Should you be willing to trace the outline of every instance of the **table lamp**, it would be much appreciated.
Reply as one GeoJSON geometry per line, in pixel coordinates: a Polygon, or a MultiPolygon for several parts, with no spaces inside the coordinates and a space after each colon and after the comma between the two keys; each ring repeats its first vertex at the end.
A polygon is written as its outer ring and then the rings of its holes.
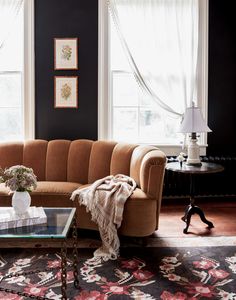
{"type": "Polygon", "coordinates": [[[200,154],[200,150],[199,146],[197,142],[197,133],[206,132],[210,132],[212,131],[207,125],[203,118],[201,111],[199,107],[195,107],[193,102],[192,106],[187,108],[182,122],[180,125],[179,132],[184,133],[190,133],[190,138],[188,146],[188,156],[187,161],[186,163],[190,165],[201,165],[200,154]]]}

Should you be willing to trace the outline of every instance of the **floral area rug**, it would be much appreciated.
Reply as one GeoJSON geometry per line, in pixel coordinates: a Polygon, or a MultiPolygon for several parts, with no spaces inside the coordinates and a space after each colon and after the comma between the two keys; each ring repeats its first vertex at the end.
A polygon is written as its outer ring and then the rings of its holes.
{"type": "MultiPolygon", "coordinates": [[[[90,300],[122,299],[151,300],[155,299],[170,300],[222,299],[231,300],[236,300],[236,246],[222,246],[220,247],[212,247],[148,248],[135,247],[131,248],[121,248],[120,259],[104,262],[97,260],[91,259],[93,249],[79,249],[79,275],[81,291],[76,290],[73,285],[72,256],[69,252],[67,283],[68,299],[77,300],[91,299],[90,300]]],[[[60,280],[60,256],[53,249],[37,250],[33,249],[21,250],[0,250],[0,288],[7,288],[25,292],[35,295],[57,300],[61,299],[60,280]],[[1,280],[3,276],[11,273],[32,271],[30,275],[24,276],[12,277],[1,280]],[[50,267],[50,271],[45,272],[44,269],[50,267]],[[43,270],[38,272],[35,270],[43,270]]],[[[0,291],[0,299],[13,300],[24,300],[29,298],[0,291]]]]}

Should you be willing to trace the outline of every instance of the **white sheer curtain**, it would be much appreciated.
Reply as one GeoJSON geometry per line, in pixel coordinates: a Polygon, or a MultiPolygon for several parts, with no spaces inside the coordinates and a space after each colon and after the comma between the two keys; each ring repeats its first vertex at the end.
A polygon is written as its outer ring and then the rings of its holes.
{"type": "Polygon", "coordinates": [[[15,19],[16,18],[23,3],[23,0],[0,0],[0,51],[4,44],[4,43],[7,37],[10,32],[15,19]]]}
{"type": "Polygon", "coordinates": [[[119,36],[133,73],[140,87],[146,93],[162,108],[173,116],[179,117],[183,115],[186,107],[190,105],[193,99],[196,75],[198,44],[198,0],[108,0],[108,6],[119,36]]]}

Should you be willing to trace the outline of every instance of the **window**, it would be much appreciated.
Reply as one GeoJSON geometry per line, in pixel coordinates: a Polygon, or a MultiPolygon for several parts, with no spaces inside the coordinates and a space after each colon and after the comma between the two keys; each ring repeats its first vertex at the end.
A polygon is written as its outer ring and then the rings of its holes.
{"type": "MultiPolygon", "coordinates": [[[[156,52],[146,51],[148,47],[142,31],[143,21],[135,23],[137,30],[128,32],[125,38],[136,34],[135,40],[129,49],[132,55],[135,48],[141,48],[134,59],[138,66],[140,65],[140,53],[151,53],[150,57],[143,62],[151,68],[152,62],[156,63],[156,73],[143,72],[142,75],[145,81],[149,82],[165,105],[180,113],[175,115],[159,105],[149,94],[142,90],[125,54],[124,47],[108,11],[105,2],[100,1],[100,25],[99,29],[100,35],[99,54],[100,52],[99,83],[99,138],[140,143],[146,143],[156,145],[164,150],[169,156],[179,152],[184,137],[176,132],[180,122],[180,116],[184,111],[183,101],[179,101],[185,92],[189,94],[189,90],[183,91],[184,82],[180,70],[181,66],[177,63],[179,58],[175,58],[175,54],[172,50],[176,43],[175,36],[169,34],[166,28],[166,20],[162,20],[163,15],[161,11],[157,27],[149,32],[151,41],[156,29],[163,33],[163,39],[156,41],[156,52]]],[[[207,1],[199,0],[200,9],[199,22],[197,80],[194,86],[194,99],[197,100],[196,104],[201,107],[204,117],[207,115],[207,45],[207,1]]],[[[132,3],[136,5],[136,13],[141,15],[144,7],[137,5],[142,2],[144,6],[146,1],[116,1],[118,10],[132,11],[132,3]]],[[[186,70],[184,80],[191,81],[191,66],[187,65],[186,61],[192,62],[190,57],[184,61],[186,70]]],[[[128,18],[122,18],[123,28],[129,28],[133,21],[131,12],[128,18]]],[[[158,10],[163,8],[157,4],[164,1],[152,1],[155,5],[151,8],[157,10],[155,17],[159,14],[158,10]]],[[[204,154],[206,143],[206,136],[203,135],[200,140],[204,154]]],[[[191,41],[191,30],[185,30],[183,37],[188,34],[191,41]]],[[[192,16],[190,14],[185,21],[187,25],[192,16]]],[[[174,9],[179,9],[178,4],[174,9]]],[[[188,25],[182,28],[189,28],[188,25]]],[[[186,39],[182,38],[181,43],[186,39]]]]}
{"type": "Polygon", "coordinates": [[[33,129],[34,125],[33,103],[34,99],[33,94],[33,73],[32,64],[33,58],[31,53],[33,48],[32,39],[32,20],[33,14],[32,1],[25,0],[24,2],[20,1],[11,1],[0,3],[1,17],[0,23],[1,27],[0,41],[2,45],[0,48],[0,130],[0,142],[15,140],[21,141],[25,139],[34,137],[33,129]],[[9,20],[9,24],[1,24],[1,21],[4,22],[4,18],[9,20]],[[15,8],[16,2],[18,6],[15,8]]]}
{"type": "MultiPolygon", "coordinates": [[[[110,50],[110,70],[109,74],[110,80],[110,96],[111,116],[110,129],[111,127],[110,138],[115,140],[138,143],[157,144],[176,144],[176,138],[179,142],[179,137],[175,130],[178,125],[179,119],[167,114],[141,90],[135,79],[123,50],[115,28],[113,23],[110,19],[110,44],[108,45],[110,50]]],[[[162,72],[157,74],[160,85],[164,80],[162,77],[162,72]]],[[[177,85],[179,80],[175,74],[168,74],[172,76],[177,85]]],[[[142,37],[140,37],[140,47],[142,47],[142,37]]],[[[142,52],[146,52],[144,48],[142,52]]]]}

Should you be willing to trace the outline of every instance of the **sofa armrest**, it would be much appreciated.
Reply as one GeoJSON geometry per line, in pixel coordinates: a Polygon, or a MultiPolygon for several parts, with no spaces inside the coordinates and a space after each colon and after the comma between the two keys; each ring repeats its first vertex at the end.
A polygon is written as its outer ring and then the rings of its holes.
{"type": "Polygon", "coordinates": [[[160,211],[162,199],[162,194],[164,177],[166,161],[166,156],[162,151],[158,150],[154,150],[147,153],[143,158],[140,170],[140,181],[141,189],[146,193],[148,197],[156,200],[156,225],[155,229],[157,230],[158,228],[160,211]]]}
{"type": "MultiPolygon", "coordinates": [[[[156,216],[154,221],[156,226],[152,229],[154,230],[158,229],[160,209],[161,205],[163,185],[165,169],[166,162],[166,158],[165,154],[156,147],[148,146],[138,146],[134,151],[131,161],[130,170],[130,175],[136,182],[138,186],[146,196],[148,202],[152,202],[154,200],[155,204],[156,216]],[[148,201],[148,199],[152,200],[152,201],[148,201]]],[[[147,207],[149,204],[147,203],[147,207]]]]}
{"type": "Polygon", "coordinates": [[[140,186],[142,190],[146,193],[149,198],[160,199],[162,195],[163,184],[165,169],[166,161],[166,157],[164,153],[158,149],[149,152],[144,156],[142,162],[140,170],[140,186]]]}

